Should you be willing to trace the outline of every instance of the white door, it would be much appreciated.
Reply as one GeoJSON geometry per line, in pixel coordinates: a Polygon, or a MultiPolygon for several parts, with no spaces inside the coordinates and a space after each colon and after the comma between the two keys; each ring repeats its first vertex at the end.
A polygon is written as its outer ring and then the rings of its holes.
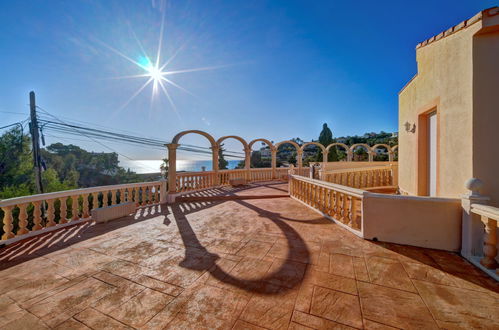
{"type": "Polygon", "coordinates": [[[437,120],[436,111],[428,116],[428,178],[428,190],[429,196],[436,196],[437,192],[436,190],[437,184],[437,120]]]}

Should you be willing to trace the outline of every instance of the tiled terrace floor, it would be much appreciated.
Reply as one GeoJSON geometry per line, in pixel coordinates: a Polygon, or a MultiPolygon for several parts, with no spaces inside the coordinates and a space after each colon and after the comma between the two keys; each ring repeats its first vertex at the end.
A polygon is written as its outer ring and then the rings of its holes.
{"type": "MultiPolygon", "coordinates": [[[[499,328],[499,300],[498,285],[457,255],[439,251],[364,241],[288,197],[260,199],[245,199],[183,203],[161,208],[157,206],[140,210],[136,216],[98,225],[88,224],[71,227],[0,250],[0,329],[35,329],[49,327],[61,329],[113,328],[256,329],[266,328],[323,329],[461,328],[499,328]]],[[[254,196],[287,189],[285,184],[273,184],[236,192],[240,195],[254,196]]]]}

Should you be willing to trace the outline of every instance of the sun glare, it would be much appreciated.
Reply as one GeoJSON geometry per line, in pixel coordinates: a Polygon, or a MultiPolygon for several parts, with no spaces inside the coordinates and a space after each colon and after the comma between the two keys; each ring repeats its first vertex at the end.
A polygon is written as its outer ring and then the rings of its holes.
{"type": "Polygon", "coordinates": [[[175,113],[180,117],[167,86],[172,86],[180,90],[193,96],[196,96],[185,88],[181,86],[172,80],[171,76],[178,74],[210,70],[226,67],[231,65],[223,65],[184,69],[182,70],[165,70],[180,52],[184,48],[185,44],[178,48],[170,57],[163,61],[161,56],[165,17],[165,12],[163,11],[162,19],[159,34],[158,47],[156,57],[153,62],[145,52],[139,39],[135,36],[135,32],[132,30],[133,35],[134,35],[142,54],[136,60],[111,46],[99,40],[96,40],[103,46],[145,71],[140,74],[117,77],[114,79],[120,79],[137,78],[146,80],[144,84],[130,96],[130,98],[116,111],[121,111],[136,97],[140,94],[150,85],[152,85],[151,105],[156,96],[162,92],[168,101],[175,113]]]}

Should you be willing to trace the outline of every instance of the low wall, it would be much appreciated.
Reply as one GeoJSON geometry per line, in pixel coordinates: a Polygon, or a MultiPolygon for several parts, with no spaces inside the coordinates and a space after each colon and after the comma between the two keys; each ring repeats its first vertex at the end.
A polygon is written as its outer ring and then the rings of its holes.
{"type": "Polygon", "coordinates": [[[462,211],[460,199],[439,198],[412,196],[389,195],[373,193],[366,193],[363,200],[363,237],[371,240],[375,238],[380,241],[451,251],[460,251],[461,243],[461,221],[462,211]]]}
{"type": "MultiPolygon", "coordinates": [[[[396,161],[392,162],[388,161],[374,161],[370,162],[366,161],[337,161],[335,162],[328,162],[326,163],[322,162],[316,164],[321,164],[321,167],[326,171],[335,170],[352,169],[356,168],[373,167],[388,166],[391,164],[397,165],[396,161]]],[[[310,167],[311,165],[317,163],[310,163],[310,167]]]]}

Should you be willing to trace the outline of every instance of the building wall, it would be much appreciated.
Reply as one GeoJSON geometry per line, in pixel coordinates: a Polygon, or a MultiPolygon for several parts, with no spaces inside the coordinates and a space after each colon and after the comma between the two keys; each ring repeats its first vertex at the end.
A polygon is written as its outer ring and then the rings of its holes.
{"type": "Polygon", "coordinates": [[[474,115],[473,122],[473,176],[482,180],[484,184],[482,194],[491,197],[490,204],[499,208],[499,14],[485,21],[483,29],[474,37],[473,44],[473,111],[474,115]]]}
{"type": "Polygon", "coordinates": [[[446,197],[458,197],[466,191],[464,185],[466,180],[472,177],[472,168],[473,142],[471,138],[473,130],[472,112],[473,108],[472,86],[473,76],[473,36],[481,27],[481,20],[453,34],[418,49],[416,54],[418,66],[418,75],[399,93],[399,186],[402,192],[412,195],[425,195],[426,180],[421,169],[425,168],[426,162],[423,156],[418,153],[418,145],[425,145],[424,138],[427,134],[423,123],[419,121],[420,115],[433,109],[437,110],[438,140],[437,154],[437,196],[446,197]],[[416,125],[415,132],[407,132],[405,128],[405,122],[416,125]]]}

